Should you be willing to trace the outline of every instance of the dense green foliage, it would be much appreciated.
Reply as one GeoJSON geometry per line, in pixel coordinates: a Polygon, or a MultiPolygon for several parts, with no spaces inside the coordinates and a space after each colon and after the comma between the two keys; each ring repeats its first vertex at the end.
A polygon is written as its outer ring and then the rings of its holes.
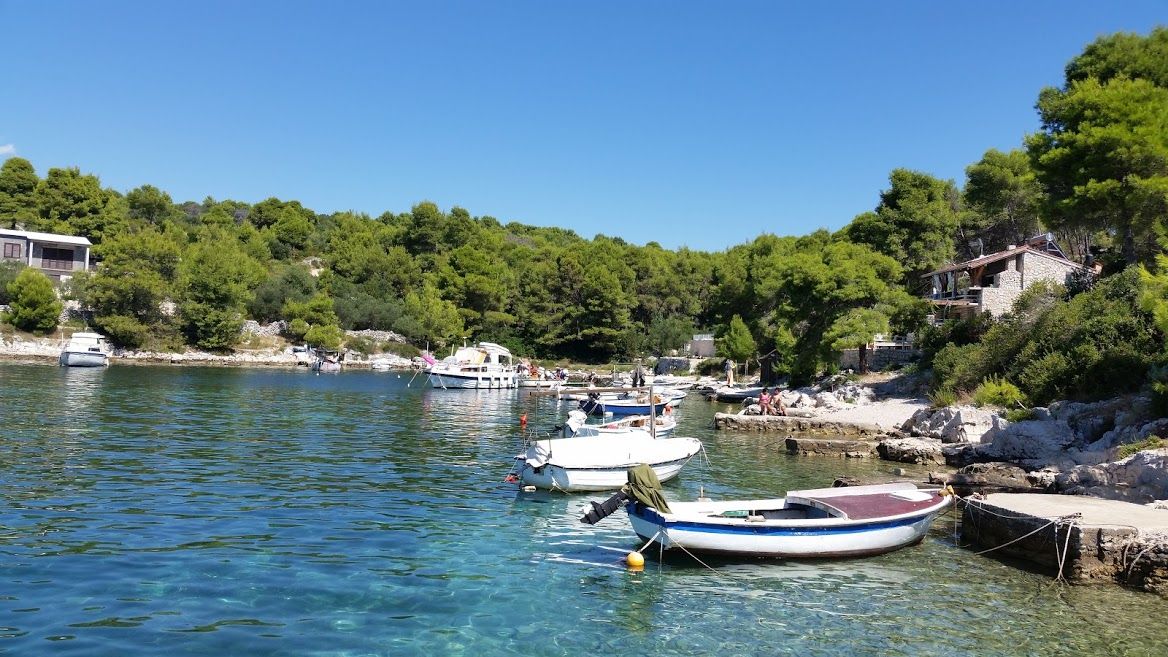
{"type": "MultiPolygon", "coordinates": [[[[915,333],[925,355],[920,367],[933,367],[938,401],[989,392],[985,381],[1041,404],[1059,397],[1098,397],[1168,378],[1163,336],[1168,327],[1168,262],[1163,255],[1168,220],[1168,30],[1101,38],[1068,64],[1063,87],[1042,90],[1036,104],[1043,127],[1013,151],[988,150],[966,169],[964,186],[904,167],[892,170],[871,211],[862,213],[835,234],[822,230],[800,237],[762,236],[719,253],[636,245],[600,234],[588,240],[567,229],[509,223],[424,201],[404,212],[320,214],[294,200],[271,198],[252,204],[230,200],[177,201],[148,183],[122,194],[75,168],[51,168],[41,179],[27,160],[12,156],[0,166],[0,226],[82,235],[94,241],[97,271],[76,276],[69,292],[93,313],[93,323],[121,346],[233,348],[243,319],[284,323],[284,337],[329,348],[339,346],[347,329],[393,330],[412,342],[404,354],[424,348],[439,350],[466,339],[493,340],[524,356],[599,362],[673,353],[697,331],[716,333],[719,353],[742,363],[765,359],[771,372],[800,383],[837,366],[841,349],[864,348],[879,333],[915,333]],[[1005,248],[1050,229],[1072,257],[1097,257],[1108,265],[1103,280],[1083,275],[1062,288],[1033,286],[1001,322],[987,316],[926,327],[925,274],[950,262],[1005,248]]],[[[0,300],[5,300],[17,268],[0,268],[0,300]]],[[[369,340],[352,340],[350,346],[367,352],[379,348],[369,340]]],[[[720,359],[705,366],[720,373],[720,359]]]]}
{"type": "Polygon", "coordinates": [[[1012,313],[989,328],[980,341],[961,344],[951,342],[936,351],[931,360],[940,387],[973,392],[984,380],[999,374],[1018,387],[1031,402],[1042,404],[1063,398],[1094,399],[1135,390],[1147,380],[1147,372],[1160,360],[1165,338],[1156,327],[1151,314],[1140,309],[1142,287],[1138,270],[1134,268],[1103,280],[1096,288],[1063,302],[1061,290],[1045,286],[1033,286],[1017,300],[1012,313]]]}
{"type": "Polygon", "coordinates": [[[24,268],[17,275],[6,287],[9,298],[10,311],[6,319],[18,328],[43,334],[56,328],[63,306],[56,294],[52,284],[48,277],[36,269],[24,268]]]}

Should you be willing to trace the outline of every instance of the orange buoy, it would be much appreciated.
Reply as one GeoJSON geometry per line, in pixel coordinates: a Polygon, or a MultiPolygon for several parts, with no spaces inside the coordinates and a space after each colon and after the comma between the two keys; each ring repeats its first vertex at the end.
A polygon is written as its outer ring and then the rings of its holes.
{"type": "Polygon", "coordinates": [[[526,413],[525,413],[520,416],[520,426],[524,429],[527,425],[527,417],[526,413]]]}

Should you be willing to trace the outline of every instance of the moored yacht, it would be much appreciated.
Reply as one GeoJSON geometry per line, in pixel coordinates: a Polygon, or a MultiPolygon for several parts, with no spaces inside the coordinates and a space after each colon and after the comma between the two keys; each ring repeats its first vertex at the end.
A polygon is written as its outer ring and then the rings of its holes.
{"type": "Polygon", "coordinates": [[[109,352],[105,337],[97,333],[79,332],[73,334],[59,356],[59,364],[63,366],[80,367],[103,367],[108,365],[109,357],[109,352]]]}

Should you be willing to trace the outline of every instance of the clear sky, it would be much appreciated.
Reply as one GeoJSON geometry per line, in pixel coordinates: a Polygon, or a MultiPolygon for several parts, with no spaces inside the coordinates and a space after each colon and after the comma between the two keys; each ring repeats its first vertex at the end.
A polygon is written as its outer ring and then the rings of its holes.
{"type": "Polygon", "coordinates": [[[77,166],[120,191],[152,183],[181,201],[212,197],[255,202],[271,196],[300,201],[316,211],[401,212],[423,199],[510,221],[623,237],[630,242],[718,251],[768,232],[783,235],[838,228],[876,204],[892,168],[907,167],[963,183],[964,169],[990,148],[1012,149],[1039,126],[1033,106],[1041,87],[1061,84],[1064,64],[1098,36],[1118,31],[1145,33],[1168,20],[1168,0],[1098,0],[785,2],[779,0],[604,2],[533,1],[393,2],[204,1],[197,2],[0,0],[0,157],[14,154],[29,159],[42,177],[49,167],[77,166]]]}

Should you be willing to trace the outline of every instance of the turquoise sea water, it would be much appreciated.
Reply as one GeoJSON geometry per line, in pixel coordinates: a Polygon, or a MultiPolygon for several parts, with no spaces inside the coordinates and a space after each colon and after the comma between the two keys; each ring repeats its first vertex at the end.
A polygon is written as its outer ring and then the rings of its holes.
{"type": "MultiPolygon", "coordinates": [[[[650,560],[642,573],[623,568],[623,555],[639,545],[621,511],[593,528],[578,522],[582,507],[604,495],[525,494],[502,482],[518,449],[517,416],[526,411],[533,427],[559,423],[567,408],[520,391],[441,391],[395,373],[351,372],[325,376],[296,371],[113,366],[99,371],[0,362],[0,654],[7,655],[653,655],[1168,655],[1168,601],[1113,587],[1068,587],[955,546],[952,517],[941,518],[922,544],[881,557],[833,562],[720,562],[714,571],[686,559],[650,560]]],[[[715,405],[690,396],[678,412],[682,433],[705,440],[710,464],[692,464],[666,489],[676,499],[692,499],[702,487],[710,497],[778,495],[790,488],[829,485],[833,477],[890,471],[892,464],[785,456],[780,437],[716,432],[709,428],[715,405]]]]}

